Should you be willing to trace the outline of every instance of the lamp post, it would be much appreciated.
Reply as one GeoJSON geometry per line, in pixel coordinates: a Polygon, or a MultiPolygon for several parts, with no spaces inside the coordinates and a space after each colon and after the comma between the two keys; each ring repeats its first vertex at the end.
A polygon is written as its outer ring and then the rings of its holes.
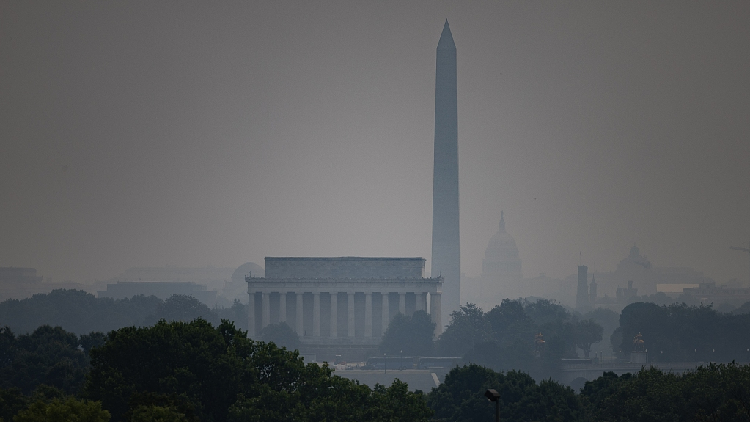
{"type": "Polygon", "coordinates": [[[403,360],[402,362],[403,354],[403,350],[400,350],[399,370],[403,370],[403,360]]]}
{"type": "Polygon", "coordinates": [[[387,353],[384,353],[384,374],[387,374],[387,353]]]}
{"type": "Polygon", "coordinates": [[[484,394],[486,398],[490,401],[494,401],[496,406],[495,417],[495,422],[499,422],[500,420],[500,404],[499,400],[500,396],[498,392],[496,390],[492,389],[488,389],[484,394]]]}

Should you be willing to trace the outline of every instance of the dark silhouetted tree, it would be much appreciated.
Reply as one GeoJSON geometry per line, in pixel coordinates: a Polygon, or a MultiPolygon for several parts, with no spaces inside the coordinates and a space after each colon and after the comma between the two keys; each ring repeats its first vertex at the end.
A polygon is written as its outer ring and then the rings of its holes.
{"type": "Polygon", "coordinates": [[[500,395],[501,420],[537,421],[579,421],[585,412],[583,406],[573,390],[550,380],[543,381],[538,384],[527,374],[515,371],[501,373],[476,365],[467,365],[450,371],[446,376],[445,381],[428,395],[428,404],[435,412],[435,419],[450,421],[471,421],[494,420],[494,404],[485,399],[484,392],[490,388],[498,391],[500,395]]]}
{"type": "Polygon", "coordinates": [[[194,297],[185,295],[173,295],[157,306],[154,314],[148,316],[143,320],[146,326],[155,324],[158,320],[163,319],[167,321],[177,321],[188,322],[196,319],[201,318],[213,324],[217,324],[219,321],[217,315],[204,304],[194,297]]]}
{"type": "Polygon", "coordinates": [[[283,347],[290,351],[298,350],[300,346],[300,342],[298,334],[284,322],[276,324],[271,324],[265,327],[261,332],[261,337],[263,341],[275,343],[277,347],[283,347]]]}
{"type": "Polygon", "coordinates": [[[38,327],[33,333],[15,337],[6,326],[2,335],[5,351],[0,351],[5,357],[5,365],[0,367],[0,388],[7,388],[15,387],[21,389],[25,394],[29,394],[41,384],[52,386],[71,394],[78,392],[82,386],[85,374],[88,368],[88,361],[85,355],[78,347],[80,343],[78,336],[59,327],[45,326],[38,327]]]}
{"type": "Polygon", "coordinates": [[[587,359],[589,356],[592,344],[602,340],[603,328],[592,319],[582,320],[575,323],[575,340],[576,346],[582,350],[587,359]]]}
{"type": "Polygon", "coordinates": [[[392,320],[383,336],[380,346],[380,351],[391,355],[416,356],[428,356],[432,355],[433,349],[433,339],[435,327],[435,323],[431,321],[430,315],[423,311],[417,311],[411,316],[406,316],[399,313],[392,320]]]}

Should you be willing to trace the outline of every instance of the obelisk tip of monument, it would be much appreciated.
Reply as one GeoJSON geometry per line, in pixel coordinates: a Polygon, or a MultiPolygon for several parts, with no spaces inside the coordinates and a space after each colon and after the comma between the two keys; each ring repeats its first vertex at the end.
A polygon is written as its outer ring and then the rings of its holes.
{"type": "Polygon", "coordinates": [[[449,25],[447,19],[446,19],[442,33],[438,44],[438,48],[441,49],[446,48],[451,49],[455,49],[455,45],[449,25]]]}

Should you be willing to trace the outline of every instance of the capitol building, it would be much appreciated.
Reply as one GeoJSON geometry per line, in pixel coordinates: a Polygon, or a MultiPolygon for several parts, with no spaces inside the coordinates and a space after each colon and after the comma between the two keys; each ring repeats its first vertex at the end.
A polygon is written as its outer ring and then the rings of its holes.
{"type": "Polygon", "coordinates": [[[485,251],[485,255],[482,261],[482,273],[480,277],[467,280],[467,287],[465,293],[461,296],[466,298],[465,302],[475,303],[483,309],[488,310],[500,303],[503,298],[516,298],[524,295],[521,288],[522,272],[522,262],[519,256],[519,250],[513,237],[506,231],[504,214],[502,211],[498,230],[491,238],[485,251]]]}

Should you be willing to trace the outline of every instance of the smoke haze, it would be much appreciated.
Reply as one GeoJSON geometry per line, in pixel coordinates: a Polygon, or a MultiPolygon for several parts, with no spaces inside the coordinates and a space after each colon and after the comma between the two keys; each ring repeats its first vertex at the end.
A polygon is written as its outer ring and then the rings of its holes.
{"type": "Polygon", "coordinates": [[[247,261],[262,263],[265,256],[421,256],[430,259],[431,240],[435,49],[446,17],[457,45],[462,272],[478,276],[484,251],[504,209],[507,229],[517,240],[525,276],[573,274],[581,259],[593,271],[611,271],[635,242],[656,266],[690,266],[721,283],[733,278],[748,280],[748,255],[728,249],[750,241],[750,78],[750,3],[588,2],[277,2],[147,2],[51,3],[4,1],[0,7],[0,266],[27,266],[56,281],[106,279],[134,266],[237,266],[247,261]]]}

